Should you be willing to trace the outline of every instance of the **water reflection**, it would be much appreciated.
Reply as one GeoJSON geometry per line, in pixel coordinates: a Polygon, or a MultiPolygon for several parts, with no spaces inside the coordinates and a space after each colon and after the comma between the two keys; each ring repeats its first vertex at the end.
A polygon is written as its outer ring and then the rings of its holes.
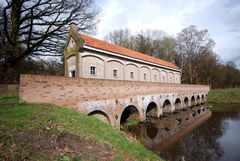
{"type": "Polygon", "coordinates": [[[175,142],[176,138],[172,138],[163,144],[160,144],[161,140],[159,140],[163,134],[166,130],[166,129],[155,128],[155,124],[143,124],[133,128],[129,130],[136,135],[141,141],[141,142],[145,143],[148,148],[154,151],[163,157],[164,159],[172,161],[182,160],[189,161],[217,161],[215,160],[224,161],[240,161],[240,138],[239,140],[240,132],[240,112],[229,112],[225,113],[221,112],[212,113],[212,117],[196,128],[185,134],[177,138],[175,142]]]}

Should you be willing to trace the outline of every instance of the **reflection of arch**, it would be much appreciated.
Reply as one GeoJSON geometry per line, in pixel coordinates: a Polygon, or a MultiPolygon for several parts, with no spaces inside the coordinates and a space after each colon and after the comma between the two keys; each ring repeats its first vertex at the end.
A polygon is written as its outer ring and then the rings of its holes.
{"type": "Polygon", "coordinates": [[[105,112],[98,110],[94,111],[93,111],[89,113],[88,112],[88,116],[93,116],[103,121],[104,122],[111,124],[111,122],[108,116],[105,112]]]}
{"type": "Polygon", "coordinates": [[[135,106],[131,105],[130,105],[126,107],[121,114],[120,123],[121,126],[122,124],[126,123],[129,118],[134,120],[138,120],[139,122],[140,118],[140,114],[138,110],[135,106]]]}
{"type": "Polygon", "coordinates": [[[154,102],[150,102],[148,106],[147,107],[145,116],[148,117],[158,117],[157,104],[154,102]]]}
{"type": "Polygon", "coordinates": [[[191,107],[195,106],[195,97],[193,95],[191,98],[191,107]]]}
{"type": "Polygon", "coordinates": [[[154,127],[156,126],[151,125],[147,125],[146,128],[146,132],[147,136],[151,139],[155,138],[158,134],[158,128],[154,127]]]}
{"type": "Polygon", "coordinates": [[[163,112],[172,112],[171,109],[171,103],[168,99],[164,101],[163,106],[163,112]]]}
{"type": "Polygon", "coordinates": [[[205,102],[205,98],[203,94],[202,95],[201,100],[201,104],[204,104],[205,102]]]}
{"type": "Polygon", "coordinates": [[[185,97],[184,100],[184,108],[188,108],[189,106],[189,102],[188,97],[185,97]]]}
{"type": "Polygon", "coordinates": [[[181,101],[178,97],[175,101],[175,109],[181,109],[182,107],[181,101]]]}
{"type": "Polygon", "coordinates": [[[199,105],[201,104],[200,96],[198,95],[197,94],[197,99],[196,104],[199,105]]]}

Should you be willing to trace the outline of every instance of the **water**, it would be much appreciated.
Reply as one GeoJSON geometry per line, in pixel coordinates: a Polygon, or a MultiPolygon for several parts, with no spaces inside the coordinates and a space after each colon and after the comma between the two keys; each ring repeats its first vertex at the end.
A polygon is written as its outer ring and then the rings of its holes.
{"type": "Polygon", "coordinates": [[[132,131],[138,138],[142,142],[151,150],[152,150],[158,154],[163,158],[170,161],[179,161],[183,160],[188,161],[240,161],[240,112],[213,112],[211,117],[206,121],[200,125],[185,132],[183,135],[174,137],[169,140],[163,144],[158,142],[156,137],[161,130],[155,128],[152,124],[146,125],[140,125],[132,131]]]}

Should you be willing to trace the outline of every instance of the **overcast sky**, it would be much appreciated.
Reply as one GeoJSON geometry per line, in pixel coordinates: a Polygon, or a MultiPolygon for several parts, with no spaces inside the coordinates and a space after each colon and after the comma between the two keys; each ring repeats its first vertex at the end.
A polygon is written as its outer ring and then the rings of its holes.
{"type": "Polygon", "coordinates": [[[210,36],[216,43],[214,50],[221,58],[224,62],[229,61],[234,61],[236,65],[240,68],[240,0],[97,0],[97,4],[102,10],[100,17],[100,22],[97,27],[97,37],[102,39],[105,35],[111,31],[119,29],[129,28],[133,33],[141,30],[152,29],[162,30],[173,36],[174,36],[183,29],[191,25],[196,25],[198,30],[207,29],[209,32],[210,36]]]}

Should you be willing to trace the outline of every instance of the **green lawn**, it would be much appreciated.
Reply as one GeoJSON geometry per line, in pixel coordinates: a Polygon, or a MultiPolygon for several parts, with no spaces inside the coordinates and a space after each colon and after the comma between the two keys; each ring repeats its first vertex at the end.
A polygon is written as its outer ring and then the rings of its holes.
{"type": "Polygon", "coordinates": [[[6,97],[0,98],[0,160],[62,160],[104,160],[162,160],[156,154],[148,150],[142,145],[123,132],[115,130],[112,127],[93,117],[89,117],[82,114],[66,108],[44,104],[18,103],[18,97],[14,97],[6,97]],[[64,139],[69,141],[64,142],[64,139]]]}
{"type": "Polygon", "coordinates": [[[211,89],[208,94],[207,101],[210,103],[216,103],[233,104],[240,104],[240,88],[235,88],[237,89],[211,89]]]}

